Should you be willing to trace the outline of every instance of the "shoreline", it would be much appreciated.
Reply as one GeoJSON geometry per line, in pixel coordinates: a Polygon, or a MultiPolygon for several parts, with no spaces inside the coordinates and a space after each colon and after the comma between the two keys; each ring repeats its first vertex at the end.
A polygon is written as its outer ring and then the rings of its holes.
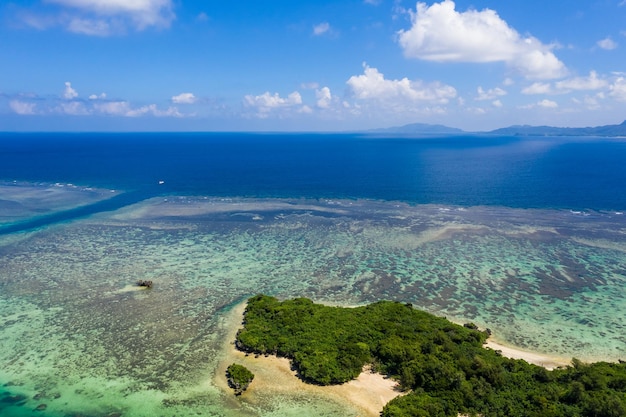
{"type": "Polygon", "coordinates": [[[232,308],[223,318],[221,323],[226,336],[221,351],[221,358],[212,383],[228,396],[239,399],[242,405],[255,406],[261,403],[271,401],[272,396],[299,395],[305,394],[330,401],[342,406],[347,405],[355,411],[357,416],[379,416],[385,404],[403,393],[397,389],[396,381],[379,374],[373,373],[366,369],[356,379],[341,385],[323,386],[308,384],[299,379],[291,368],[289,359],[272,356],[262,356],[248,355],[236,349],[234,342],[237,332],[241,326],[243,314],[247,303],[243,302],[232,308]],[[248,389],[240,397],[235,397],[232,389],[228,387],[225,375],[226,367],[234,362],[241,364],[254,373],[255,377],[248,389]]]}
{"type": "MultiPolygon", "coordinates": [[[[241,407],[255,408],[262,404],[270,404],[274,396],[294,396],[309,395],[354,409],[358,416],[379,416],[385,404],[403,393],[399,391],[396,381],[380,374],[373,373],[366,369],[356,379],[341,385],[319,386],[303,382],[291,368],[289,359],[272,356],[259,356],[247,354],[236,349],[234,342],[237,332],[242,326],[242,321],[247,302],[245,301],[231,308],[221,319],[221,326],[225,336],[221,349],[221,356],[212,381],[214,385],[227,396],[238,400],[241,407]],[[256,375],[247,392],[236,398],[232,390],[228,385],[225,376],[226,367],[234,362],[243,365],[256,375]]],[[[503,356],[514,359],[521,359],[531,364],[541,366],[549,370],[571,365],[571,358],[567,358],[529,351],[512,346],[491,337],[484,344],[484,348],[500,351],[503,356]]]]}
{"type": "Polygon", "coordinates": [[[490,336],[482,347],[501,352],[502,356],[513,359],[521,359],[531,364],[537,365],[545,368],[548,370],[571,365],[571,358],[567,358],[529,351],[505,344],[491,337],[490,336]]]}

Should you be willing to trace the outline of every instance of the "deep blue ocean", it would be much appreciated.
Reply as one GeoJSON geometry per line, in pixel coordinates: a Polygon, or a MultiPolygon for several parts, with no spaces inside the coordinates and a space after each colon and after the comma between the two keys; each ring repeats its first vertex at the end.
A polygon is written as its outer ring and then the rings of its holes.
{"type": "Polygon", "coordinates": [[[413,138],[347,134],[147,133],[2,133],[0,137],[0,181],[17,181],[55,183],[71,183],[82,186],[109,188],[132,192],[107,204],[120,206],[152,196],[172,194],[214,196],[312,198],[335,198],[395,200],[416,204],[484,205],[523,208],[552,208],[610,210],[626,210],[626,139],[562,137],[496,137],[466,136],[413,138]]]}
{"type": "MultiPolygon", "coordinates": [[[[360,413],[355,404],[311,391],[275,395],[264,388],[251,389],[243,399],[233,399],[224,377],[241,314],[233,307],[259,292],[286,298],[303,296],[337,305],[356,305],[384,299],[405,301],[436,314],[488,328],[505,344],[563,359],[616,360],[626,352],[626,244],[626,138],[564,137],[433,136],[417,138],[359,134],[177,133],[0,133],[0,417],[61,417],[83,415],[102,417],[282,416],[339,417],[360,413]],[[140,280],[154,280],[155,287],[145,291],[134,285],[140,280]]],[[[252,355],[239,359],[262,369],[252,355]]]]}

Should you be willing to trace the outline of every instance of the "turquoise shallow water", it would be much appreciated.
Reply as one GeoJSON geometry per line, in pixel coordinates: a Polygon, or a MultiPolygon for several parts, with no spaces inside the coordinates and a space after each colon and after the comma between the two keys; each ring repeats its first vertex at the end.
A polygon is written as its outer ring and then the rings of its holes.
{"type": "Polygon", "coordinates": [[[616,360],[626,351],[626,330],[622,320],[626,315],[626,218],[621,213],[423,205],[357,200],[305,200],[168,197],[148,200],[116,211],[24,233],[0,236],[0,415],[5,416],[155,416],[285,416],[343,416],[351,413],[347,406],[297,394],[265,403],[245,403],[211,384],[225,334],[219,322],[232,305],[262,291],[280,297],[306,296],[321,302],[356,305],[382,299],[402,300],[459,322],[471,321],[491,329],[502,342],[558,356],[616,360]],[[140,278],[154,281],[153,289],[140,291],[133,284],[140,278]]]}

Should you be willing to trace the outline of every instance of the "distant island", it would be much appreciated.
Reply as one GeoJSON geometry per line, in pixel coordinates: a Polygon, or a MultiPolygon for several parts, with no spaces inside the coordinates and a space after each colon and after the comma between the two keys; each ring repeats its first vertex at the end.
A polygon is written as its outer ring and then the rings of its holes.
{"type": "Polygon", "coordinates": [[[266,295],[258,295],[249,299],[244,315],[243,328],[237,333],[236,348],[250,353],[288,357],[299,377],[309,383],[321,385],[341,384],[354,378],[368,365],[374,370],[395,379],[406,394],[389,401],[381,412],[381,417],[428,416],[456,417],[460,415],[473,416],[582,416],[615,417],[626,415],[626,362],[585,364],[573,358],[571,366],[549,370],[520,360],[505,358],[499,352],[483,347],[490,331],[480,331],[472,322],[461,326],[414,308],[408,303],[383,301],[356,308],[333,307],[316,304],[305,298],[282,301],[266,295]]]}
{"type": "Polygon", "coordinates": [[[518,125],[482,132],[471,132],[445,126],[419,123],[409,124],[402,126],[369,130],[365,133],[382,134],[430,135],[478,134],[483,135],[516,136],[592,136],[611,137],[626,136],[626,120],[618,125],[607,125],[601,126],[576,128],[566,127],[518,125]]]}
{"type": "Polygon", "coordinates": [[[443,125],[435,124],[414,123],[402,126],[386,128],[383,128],[368,130],[367,133],[383,133],[406,134],[459,134],[468,133],[463,130],[449,127],[443,125]]]}

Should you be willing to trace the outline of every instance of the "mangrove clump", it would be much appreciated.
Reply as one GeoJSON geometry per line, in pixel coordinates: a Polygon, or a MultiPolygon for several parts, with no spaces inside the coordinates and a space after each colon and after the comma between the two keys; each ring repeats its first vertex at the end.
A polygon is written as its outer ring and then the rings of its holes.
{"type": "Polygon", "coordinates": [[[254,378],[254,374],[252,372],[242,365],[233,363],[227,367],[226,376],[228,381],[228,385],[235,391],[235,395],[241,395],[248,387],[254,378]]]}

